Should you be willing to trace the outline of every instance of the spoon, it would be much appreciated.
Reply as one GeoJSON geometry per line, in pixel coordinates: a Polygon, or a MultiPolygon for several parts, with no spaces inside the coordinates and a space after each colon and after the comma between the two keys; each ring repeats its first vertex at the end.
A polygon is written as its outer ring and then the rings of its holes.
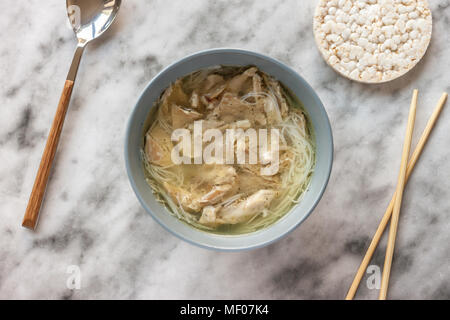
{"type": "Polygon", "coordinates": [[[77,47],[74,56],[63,90],[49,134],[26,210],[21,226],[34,230],[37,224],[39,213],[43,200],[50,172],[56,151],[72,92],[80,61],[85,47],[87,43],[103,34],[107,30],[114,20],[121,4],[121,0],[66,0],[66,4],[68,16],[78,40],[77,47]]]}

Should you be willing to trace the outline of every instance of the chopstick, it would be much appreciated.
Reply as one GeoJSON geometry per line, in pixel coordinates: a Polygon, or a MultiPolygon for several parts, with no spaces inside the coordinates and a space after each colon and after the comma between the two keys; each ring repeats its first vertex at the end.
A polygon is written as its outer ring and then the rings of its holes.
{"type": "Polygon", "coordinates": [[[386,300],[387,292],[388,287],[396,238],[398,227],[399,218],[402,200],[406,177],[407,165],[410,152],[412,138],[416,114],[418,94],[418,90],[414,89],[410,108],[406,133],[403,147],[400,170],[398,180],[396,191],[396,199],[395,197],[393,212],[391,218],[388,242],[386,250],[385,261],[382,275],[380,292],[379,295],[379,300],[386,300]]]}
{"type": "MultiPolygon", "coordinates": [[[[377,247],[383,233],[391,217],[396,197],[396,193],[395,192],[375,233],[373,238],[361,263],[359,267],[345,299],[348,300],[353,300],[359,285],[369,264],[374,252],[377,247]]],[[[407,182],[417,162],[434,126],[445,104],[447,97],[447,93],[443,93],[430,118],[409,161],[406,173],[406,179],[405,183],[407,182]]]]}
{"type": "Polygon", "coordinates": [[[408,125],[406,128],[405,142],[403,144],[402,160],[400,166],[400,172],[398,176],[397,188],[395,192],[396,194],[394,204],[394,209],[392,212],[388,242],[386,250],[386,256],[384,262],[383,274],[381,278],[381,286],[379,300],[386,300],[387,291],[389,284],[389,277],[391,273],[392,259],[394,255],[395,239],[397,238],[398,222],[400,215],[400,210],[402,205],[403,191],[405,187],[406,173],[406,168],[408,164],[409,153],[411,148],[411,142],[414,129],[414,123],[416,120],[417,98],[419,93],[418,89],[414,90],[408,117],[408,125]]]}

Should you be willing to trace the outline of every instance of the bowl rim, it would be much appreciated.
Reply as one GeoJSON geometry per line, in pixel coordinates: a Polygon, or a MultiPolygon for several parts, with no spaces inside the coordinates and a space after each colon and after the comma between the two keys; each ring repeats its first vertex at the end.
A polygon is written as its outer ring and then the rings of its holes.
{"type": "MultiPolygon", "coordinates": [[[[198,51],[183,57],[165,67],[151,79],[141,92],[127,121],[124,147],[125,164],[129,182],[133,190],[141,205],[150,216],[161,226],[170,233],[180,239],[195,246],[215,251],[234,252],[250,250],[263,247],[271,244],[281,239],[289,234],[308,218],[315,209],[320,201],[326,189],[330,179],[334,157],[334,142],[331,124],[326,109],[315,91],[303,77],[296,71],[284,63],[278,60],[263,54],[244,49],[234,48],[215,48],[198,51]],[[291,72],[312,94],[313,98],[323,115],[326,135],[330,137],[330,149],[329,156],[326,160],[328,167],[322,169],[326,171],[326,177],[309,210],[294,224],[281,233],[276,235],[269,239],[256,244],[230,247],[209,245],[195,241],[174,230],[168,226],[155,215],[144,200],[137,187],[133,176],[128,157],[130,148],[128,143],[132,128],[132,121],[143,98],[147,91],[160,76],[181,64],[185,63],[194,58],[205,55],[217,53],[234,54],[243,54],[253,56],[267,61],[281,68],[291,72]]],[[[233,237],[238,237],[242,235],[233,235],[233,237]]],[[[249,234],[242,234],[243,237],[249,234]]],[[[204,232],[200,230],[195,231],[204,232]]]]}

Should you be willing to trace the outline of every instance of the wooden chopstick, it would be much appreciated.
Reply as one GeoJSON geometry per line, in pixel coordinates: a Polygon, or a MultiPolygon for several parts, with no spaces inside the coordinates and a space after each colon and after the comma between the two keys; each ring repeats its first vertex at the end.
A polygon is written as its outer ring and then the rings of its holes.
{"type": "Polygon", "coordinates": [[[406,178],[407,165],[410,152],[412,138],[416,114],[418,94],[418,90],[414,89],[410,108],[406,133],[403,147],[400,170],[397,185],[393,211],[391,218],[388,242],[386,250],[385,261],[382,275],[380,292],[379,295],[379,300],[386,300],[390,274],[391,269],[396,237],[403,194],[406,178]]]}
{"type": "MultiPolygon", "coordinates": [[[[353,300],[359,285],[369,264],[374,252],[377,247],[383,233],[391,217],[396,196],[395,192],[388,206],[371,242],[352,283],[345,299],[348,300],[353,300]]],[[[443,93],[429,120],[409,161],[406,173],[406,182],[407,182],[417,162],[434,126],[445,104],[447,97],[447,93],[443,93]]]]}

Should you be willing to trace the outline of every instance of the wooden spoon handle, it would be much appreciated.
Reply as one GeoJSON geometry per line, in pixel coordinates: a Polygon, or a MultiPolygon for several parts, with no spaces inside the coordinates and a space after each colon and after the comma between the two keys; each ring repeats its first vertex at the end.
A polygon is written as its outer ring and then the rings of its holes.
{"type": "Polygon", "coordinates": [[[56,152],[60,136],[69,104],[74,82],[66,79],[64,87],[52,125],[42,157],[25,213],[22,224],[21,226],[34,230],[36,226],[40,210],[52,165],[56,152]]]}

